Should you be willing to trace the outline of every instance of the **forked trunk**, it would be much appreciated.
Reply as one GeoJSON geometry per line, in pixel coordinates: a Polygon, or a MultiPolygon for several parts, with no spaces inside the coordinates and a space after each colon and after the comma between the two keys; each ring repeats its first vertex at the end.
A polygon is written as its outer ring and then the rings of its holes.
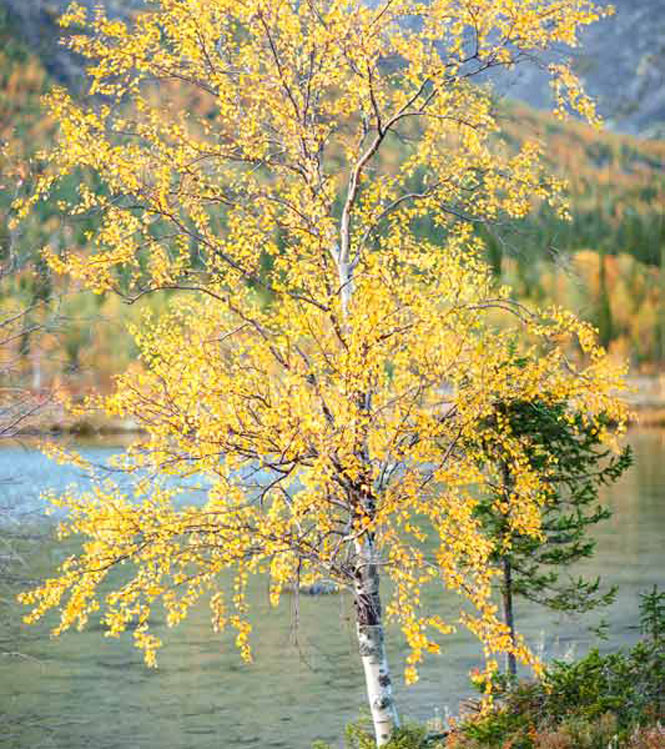
{"type": "Polygon", "coordinates": [[[355,574],[355,594],[356,622],[359,650],[365,676],[366,686],[377,746],[383,746],[389,741],[394,730],[400,725],[393,697],[391,680],[384,642],[384,632],[379,587],[379,576],[374,556],[374,544],[370,539],[357,543],[358,559],[355,574]]]}

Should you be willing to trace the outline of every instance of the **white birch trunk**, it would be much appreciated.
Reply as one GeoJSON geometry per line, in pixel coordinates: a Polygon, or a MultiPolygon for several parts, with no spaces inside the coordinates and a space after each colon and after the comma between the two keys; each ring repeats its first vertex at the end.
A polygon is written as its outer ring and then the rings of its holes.
{"type": "Polygon", "coordinates": [[[374,558],[373,544],[371,540],[366,540],[357,544],[358,562],[356,569],[355,599],[358,643],[360,655],[364,671],[367,693],[375,734],[377,746],[384,746],[390,739],[394,730],[400,725],[392,692],[392,685],[384,641],[384,631],[379,590],[379,577],[374,558]]]}
{"type": "MultiPolygon", "coordinates": [[[[359,651],[364,671],[368,700],[371,713],[377,746],[385,746],[399,725],[399,720],[392,692],[392,686],[384,641],[384,631],[379,590],[379,577],[375,556],[374,537],[368,534],[355,542],[356,559],[355,576],[355,594],[356,622],[359,651]]],[[[365,155],[351,175],[340,227],[340,246],[335,254],[339,279],[342,314],[346,319],[353,294],[353,265],[349,256],[351,244],[350,229],[350,215],[357,192],[360,173],[364,164],[371,156],[380,140],[365,155]]],[[[368,400],[364,398],[364,408],[368,408],[368,400]]],[[[367,457],[362,450],[362,457],[367,457]]]]}
{"type": "Polygon", "coordinates": [[[343,314],[346,316],[350,303],[353,291],[353,285],[352,278],[348,264],[345,260],[339,260],[338,273],[340,285],[340,294],[343,314]]]}

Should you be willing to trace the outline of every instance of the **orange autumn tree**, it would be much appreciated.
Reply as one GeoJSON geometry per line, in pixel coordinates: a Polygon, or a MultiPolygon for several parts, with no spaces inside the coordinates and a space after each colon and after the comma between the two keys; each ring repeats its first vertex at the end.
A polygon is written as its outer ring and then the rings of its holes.
{"type": "MultiPolygon", "coordinates": [[[[494,145],[497,121],[488,87],[475,83],[490,68],[510,68],[556,44],[576,44],[578,30],[599,16],[586,0],[384,0],[371,6],[355,0],[158,0],[130,24],[72,5],[62,24],[82,28],[69,44],[90,61],[90,99],[83,104],[57,89],[46,102],[61,131],[57,145],[45,156],[50,167],[30,200],[16,207],[21,218],[68,175],[91,171],[100,187],[94,192],[82,180],[78,198],[60,207],[70,218],[97,216],[93,254],[45,252],[53,269],[71,275],[96,292],[114,290],[130,299],[165,289],[176,290],[162,319],[147,318],[135,331],[142,364],[119,378],[114,394],[89,405],[134,420],[144,431],[119,462],[137,481],[131,496],[109,482],[52,499],[69,512],[59,532],[83,536],[81,553],[64,561],[57,575],[23,597],[33,622],[51,608],[60,608],[59,634],[99,610],[112,636],[134,624],[134,639],[152,665],[160,642],[148,627],[151,610],[162,605],[168,625],[178,624],[201,598],[209,602],[214,628],[234,627],[243,657],[250,659],[250,610],[245,593],[249,575],[268,575],[275,606],[283,589],[326,578],[353,594],[360,655],[378,744],[385,745],[398,723],[384,643],[384,617],[398,621],[409,645],[405,679],[414,681],[418,663],[455,624],[421,609],[422,587],[435,583],[461,594],[460,620],[482,639],[491,669],[493,653],[507,649],[523,662],[534,662],[521,640],[512,641],[492,599],[492,547],[473,513],[484,477],[470,447],[487,428],[511,457],[514,486],[507,515],[518,532],[538,535],[545,479],[531,470],[518,436],[488,417],[498,403],[531,398],[568,402],[610,441],[607,422],[622,427],[626,415],[612,394],[622,381],[596,345],[594,331],[561,310],[527,314],[494,288],[473,229],[478,222],[525,215],[536,198],[559,203],[560,186],[540,172],[537,143],[510,154],[494,145]],[[189,507],[178,500],[178,480],[194,475],[205,489],[205,503],[189,507]],[[424,220],[436,226],[437,243],[420,238],[424,220]],[[379,598],[382,577],[392,581],[387,606],[379,598]]],[[[571,108],[593,121],[593,108],[568,68],[561,64],[550,67],[558,110],[571,108]]]]}

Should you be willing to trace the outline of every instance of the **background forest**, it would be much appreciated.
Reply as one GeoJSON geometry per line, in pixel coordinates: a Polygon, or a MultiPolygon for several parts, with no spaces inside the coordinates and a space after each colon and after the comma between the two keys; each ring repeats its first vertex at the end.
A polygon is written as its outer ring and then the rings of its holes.
{"type": "MultiPolygon", "coordinates": [[[[658,104],[662,96],[662,11],[646,2],[620,9],[616,20],[603,22],[592,36],[586,54],[596,60],[595,67],[582,57],[578,62],[610,125],[636,134],[620,134],[572,122],[563,123],[517,99],[503,99],[504,145],[510,148],[534,136],[542,142],[550,169],[570,185],[570,221],[563,220],[548,206],[539,207],[523,222],[478,228],[486,242],[497,284],[508,283],[519,301],[544,305],[554,303],[572,309],[598,327],[602,343],[619,357],[628,357],[633,373],[657,374],[665,360],[665,142],[657,138],[662,112],[658,104]],[[627,34],[646,12],[653,21],[639,43],[631,40],[614,59],[609,56],[620,27],[627,34]],[[620,94],[610,98],[612,79],[621,67],[625,76],[620,94]]],[[[85,295],[71,282],[54,277],[39,258],[38,250],[47,243],[61,247],[72,242],[85,246],[87,225],[61,225],[55,205],[51,211],[45,208],[18,232],[7,229],[12,201],[26,191],[41,169],[39,152],[51,143],[55,126],[40,111],[40,96],[59,78],[76,89],[81,73],[80,65],[54,44],[53,19],[57,10],[38,3],[6,3],[0,7],[0,208],[1,313],[28,307],[29,311],[3,348],[22,384],[38,389],[65,384],[75,394],[93,387],[108,388],[110,377],[123,369],[136,353],[123,323],[137,312],[113,295],[85,295]]],[[[506,93],[538,103],[544,87],[531,79],[520,80],[506,93]]],[[[432,226],[422,225],[423,236],[432,234],[432,226]]],[[[161,303],[151,299],[141,305],[161,303]]]]}

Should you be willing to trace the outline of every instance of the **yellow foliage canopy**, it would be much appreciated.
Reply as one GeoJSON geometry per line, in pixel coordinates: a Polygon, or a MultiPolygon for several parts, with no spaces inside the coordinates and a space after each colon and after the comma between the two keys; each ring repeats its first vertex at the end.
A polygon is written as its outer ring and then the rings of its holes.
{"type": "MultiPolygon", "coordinates": [[[[136,497],[104,483],[88,494],[53,498],[70,512],[61,533],[84,535],[83,550],[42,586],[22,597],[34,607],[31,620],[60,605],[60,632],[101,607],[112,635],[137,619],[136,640],[152,664],[158,641],[148,630],[148,613],[161,600],[170,624],[177,624],[200,597],[209,595],[215,627],[235,626],[239,648],[249,658],[249,613],[244,593],[249,574],[269,574],[274,604],[284,587],[324,578],[353,589],[364,565],[375,565],[393,582],[387,615],[399,621],[411,649],[405,676],[413,681],[417,664],[452,625],[420,609],[421,590],[429,583],[442,584],[470,601],[460,619],[483,639],[487,655],[513,647],[492,599],[491,539],[484,537],[474,514],[478,486],[491,479],[479,472],[480,457],[460,447],[489,429],[511,457],[515,485],[509,517],[517,532],[538,534],[546,476],[533,473],[523,456],[526,444],[492,416],[498,404],[515,400],[566,401],[611,439],[625,425],[625,409],[613,397],[622,379],[597,346],[593,330],[560,310],[528,313],[493,288],[472,224],[506,215],[521,217],[538,197],[561,205],[559,183],[547,179],[538,166],[538,144],[528,143],[512,157],[491,146],[497,126],[489,90],[471,80],[492,67],[509,67],[556,42],[575,44],[578,29],[599,15],[590,2],[534,0],[387,0],[374,7],[355,1],[266,2],[262,0],[161,0],[130,27],[73,6],[62,22],[86,26],[71,46],[93,60],[91,93],[104,95],[104,104],[79,105],[58,89],[47,100],[62,129],[60,143],[48,156],[52,171],[19,212],[25,214],[64,174],[92,169],[103,188],[86,190],[64,211],[74,217],[98,215],[93,255],[47,253],[53,268],[80,278],[95,291],[115,289],[132,298],[164,287],[195,291],[158,320],[147,319],[135,331],[143,366],[119,378],[116,393],[101,403],[108,412],[135,419],[145,431],[121,461],[137,478],[136,497]],[[172,477],[200,477],[207,496],[202,507],[174,504],[172,477]],[[123,561],[133,565],[131,578],[108,594],[99,594],[100,582],[123,561]],[[437,226],[438,242],[423,241],[417,227],[426,218],[437,226]],[[197,92],[197,107],[183,107],[182,91],[197,92]],[[384,143],[400,144],[386,158],[384,143]]],[[[567,67],[551,69],[560,101],[593,118],[591,106],[567,67]]],[[[515,652],[524,662],[534,661],[520,641],[515,652]]]]}

